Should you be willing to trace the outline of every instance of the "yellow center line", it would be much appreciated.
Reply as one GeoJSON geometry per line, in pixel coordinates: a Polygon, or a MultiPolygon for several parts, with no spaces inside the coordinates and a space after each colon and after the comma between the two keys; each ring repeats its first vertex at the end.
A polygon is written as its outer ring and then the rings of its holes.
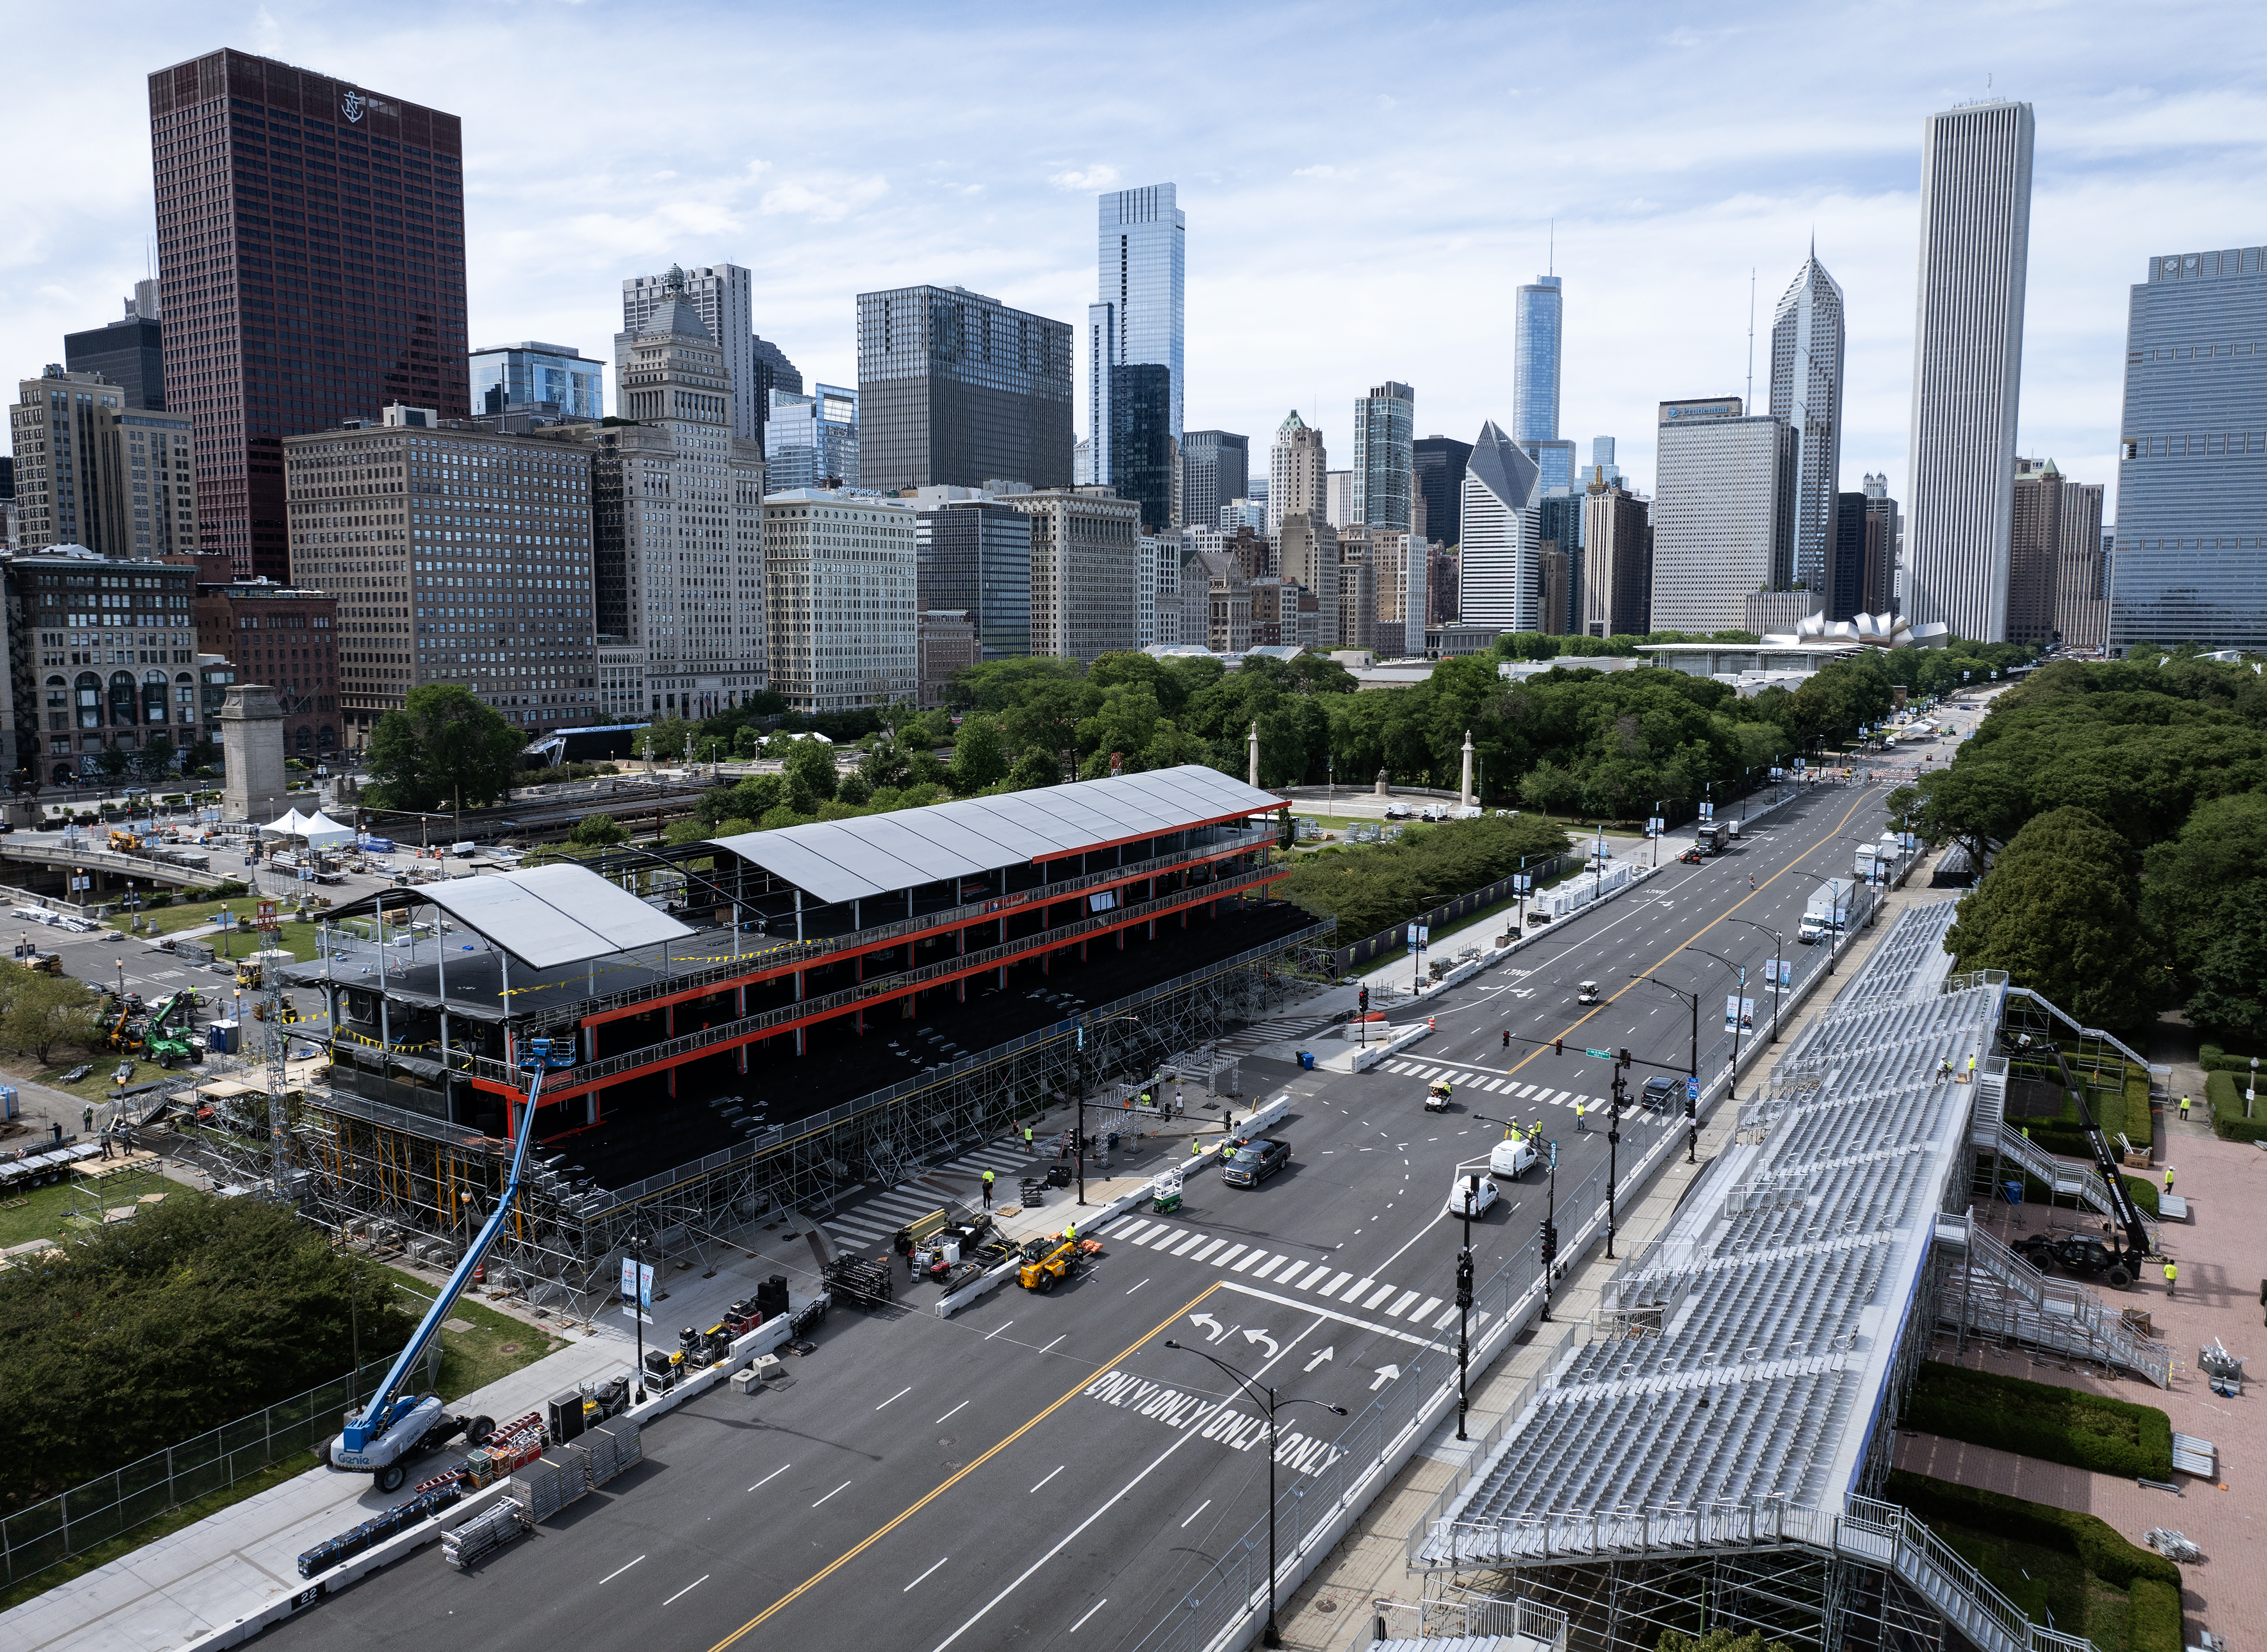
{"type": "MultiPolygon", "coordinates": [[[[1643,979],[1670,960],[1679,952],[1706,935],[1710,929],[1734,915],[1742,907],[1757,898],[1781,877],[1796,869],[1790,865],[1768,878],[1724,913],[1711,921],[1618,989],[1587,1014],[1568,1025],[1558,1037],[1562,1039],[1574,1033],[1579,1027],[1610,1007],[1643,979]]],[[[1513,1076],[1523,1067],[1544,1053],[1539,1046],[1506,1072],[1506,1076],[1513,1076]]],[[[1866,799],[1862,796],[1834,826],[1838,839],[1840,827],[1865,804],[1866,799]]]]}
{"type": "Polygon", "coordinates": [[[1152,1338],[1156,1336],[1222,1287],[1217,1281],[1126,1346],[1122,1351],[1078,1382],[1023,1424],[781,1598],[715,1645],[710,1652],[723,1652],[804,1595],[1032,1429],[1103,1375],[1119,1365],[1152,1338]]]}

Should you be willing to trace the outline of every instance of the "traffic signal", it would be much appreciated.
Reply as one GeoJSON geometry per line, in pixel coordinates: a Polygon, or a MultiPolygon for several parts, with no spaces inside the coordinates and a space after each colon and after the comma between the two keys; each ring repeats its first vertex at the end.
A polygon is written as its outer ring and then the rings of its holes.
{"type": "Polygon", "coordinates": [[[1563,1056],[1564,1047],[1563,1037],[1554,1039],[1554,1054],[1563,1056]]]}
{"type": "Polygon", "coordinates": [[[1358,1005],[1359,1012],[1366,1015],[1369,1003],[1369,995],[1368,988],[1364,986],[1358,990],[1358,1005]]]}
{"type": "Polygon", "coordinates": [[[1546,1270],[1554,1265],[1558,1252],[1559,1238],[1554,1222],[1545,1220],[1542,1225],[1543,1263],[1546,1270]]]}
{"type": "Polygon", "coordinates": [[[1624,1069],[1629,1068],[1633,1063],[1631,1050],[1625,1046],[1619,1050],[1618,1066],[1624,1069]]]}
{"type": "Polygon", "coordinates": [[[1684,1114],[1688,1120],[1697,1120],[1697,1098],[1688,1087],[1684,1105],[1684,1114]]]}
{"type": "Polygon", "coordinates": [[[1474,1269],[1470,1250],[1461,1252],[1457,1265],[1456,1305],[1461,1310],[1467,1310],[1472,1305],[1474,1269]]]}

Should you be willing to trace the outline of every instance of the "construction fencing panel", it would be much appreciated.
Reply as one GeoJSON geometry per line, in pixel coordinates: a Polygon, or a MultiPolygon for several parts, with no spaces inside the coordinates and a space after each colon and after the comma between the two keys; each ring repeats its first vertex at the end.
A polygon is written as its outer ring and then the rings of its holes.
{"type": "Polygon", "coordinates": [[[1536,866],[1527,873],[1508,876],[1354,943],[1322,954],[1339,975],[1357,965],[1399,951],[1405,947],[1407,924],[1413,922],[1437,928],[1508,899],[1515,892],[1515,877],[1531,876],[1538,887],[1556,876],[1565,865],[1580,861],[1581,855],[1557,855],[1536,866]]]}
{"type": "Polygon", "coordinates": [[[344,1412],[367,1397],[385,1377],[395,1355],[389,1354],[336,1379],[132,1463],[21,1510],[0,1516],[0,1585],[11,1587],[198,1498],[221,1492],[284,1459],[315,1448],[340,1428],[344,1412]]]}

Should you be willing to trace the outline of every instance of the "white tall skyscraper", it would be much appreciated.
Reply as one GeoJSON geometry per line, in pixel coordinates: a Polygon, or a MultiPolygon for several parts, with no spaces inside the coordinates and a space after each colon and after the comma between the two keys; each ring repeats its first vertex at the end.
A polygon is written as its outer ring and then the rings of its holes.
{"type": "Polygon", "coordinates": [[[1096,302],[1089,306],[1090,474],[1095,484],[1119,486],[1131,455],[1120,453],[1129,442],[1146,436],[1153,408],[1119,405],[1129,394],[1139,393],[1142,380],[1112,377],[1111,368],[1143,364],[1163,365],[1169,370],[1165,412],[1168,435],[1176,452],[1183,432],[1185,240],[1185,216],[1177,206],[1174,183],[1106,193],[1098,197],[1097,283],[1096,302]]]}
{"type": "Polygon", "coordinates": [[[1788,422],[1798,440],[1794,580],[1812,591],[1823,591],[1834,532],[1834,515],[1838,482],[1845,369],[1845,317],[1842,290],[1816,258],[1815,246],[1776,307],[1771,341],[1770,414],[1788,422]]]}
{"type": "Polygon", "coordinates": [[[1925,121],[1916,334],[1906,505],[1906,613],[1915,623],[1944,622],[1957,636],[1995,642],[2005,638],[2032,177],[2034,117],[2029,104],[1991,100],[1933,114],[1925,121]]]}
{"type": "Polygon", "coordinates": [[[1280,426],[1271,452],[1266,503],[1269,530],[1280,527],[1286,515],[1302,512],[1317,522],[1329,521],[1327,455],[1321,430],[1306,425],[1294,408],[1280,426]]]}
{"type": "Polygon", "coordinates": [[[1536,631],[1541,610],[1538,508],[1542,495],[1537,465],[1492,421],[1485,423],[1470,456],[1462,486],[1461,513],[1460,600],[1464,623],[1493,625],[1506,630],[1536,631]]]}
{"type": "MultiPolygon", "coordinates": [[[[634,337],[646,326],[677,282],[676,297],[693,306],[722,353],[730,388],[732,436],[761,442],[767,383],[758,371],[757,342],[752,327],[752,274],[747,268],[730,264],[711,264],[623,280],[624,337],[634,337]]],[[[615,364],[618,373],[627,365],[618,349],[615,364]]]]}
{"type": "Polygon", "coordinates": [[[1786,421],[1771,415],[1745,415],[1742,398],[1722,396],[1660,403],[1653,525],[1650,623],[1654,628],[1702,635],[1743,628],[1747,594],[1787,584],[1792,572],[1794,437],[1786,421]]]}

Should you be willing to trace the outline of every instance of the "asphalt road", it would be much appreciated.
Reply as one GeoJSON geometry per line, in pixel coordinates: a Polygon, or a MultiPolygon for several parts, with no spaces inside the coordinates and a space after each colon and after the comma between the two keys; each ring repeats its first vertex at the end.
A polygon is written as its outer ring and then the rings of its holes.
{"type": "MultiPolygon", "coordinates": [[[[1691,1012],[1635,973],[1701,991],[1703,1052],[1720,1036],[1729,967],[1684,948],[1758,965],[1775,943],[1731,917],[1790,932],[1819,877],[1847,877],[1856,841],[1881,832],[1882,787],[1820,789],[1757,826],[1725,857],[1673,870],[1427,1004],[1440,1030],[1411,1054],[1471,1075],[1448,1114],[1423,1112],[1420,1076],[1271,1070],[1293,1101],[1291,1167],[1253,1191],[1200,1177],[1172,1219],[1125,1217],[1104,1236],[1109,1255],[1088,1277],[1045,1298],[1009,1286],[948,1322],[925,1311],[835,1314],[784,1391],[743,1398],[727,1389],[690,1403],[648,1432],[646,1464],[464,1575],[428,1551],[268,1633],[281,1647],[546,1648],[561,1640],[670,1649],[748,1645],[1131,1648],[1264,1515],[1267,1461],[1258,1406],[1203,1358],[1163,1346],[1168,1337],[1211,1350],[1288,1397],[1361,1410],[1417,1355],[1453,1347],[1456,1223],[1443,1209],[1457,1164],[1478,1159],[1502,1133],[1489,1119],[1538,1116],[1559,1149],[1560,1188],[1579,1183],[1607,1154],[1603,1127],[1577,1130],[1570,1098],[1605,1096],[1610,1070],[1578,1049],[1630,1047],[1638,1062],[1684,1068],[1691,1012]],[[1572,1002],[1580,980],[1600,980],[1606,1002],[1588,1010],[1572,1002]],[[1519,1040],[1566,1037],[1567,1054],[1519,1040]],[[1517,1086],[1479,1095],[1508,1071],[1517,1086]]],[[[1473,1230],[1482,1280],[1522,1248],[1542,1217],[1545,1183],[1532,1171],[1473,1230]]],[[[1285,1486],[1324,1460],[1340,1421],[1303,1403],[1281,1413],[1285,1486]]],[[[1625,1156],[1681,1118],[1626,1120],[1625,1156]]]]}

